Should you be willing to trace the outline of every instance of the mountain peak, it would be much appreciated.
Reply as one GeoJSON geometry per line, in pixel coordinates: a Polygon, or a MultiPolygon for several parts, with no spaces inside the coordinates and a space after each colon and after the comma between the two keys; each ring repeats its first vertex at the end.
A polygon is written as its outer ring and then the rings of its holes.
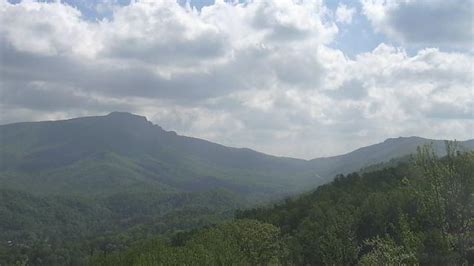
{"type": "Polygon", "coordinates": [[[130,129],[135,130],[139,127],[153,127],[158,129],[163,130],[159,125],[155,125],[144,116],[134,114],[127,112],[121,112],[115,111],[103,116],[103,117],[111,123],[115,124],[121,127],[127,127],[130,129]]]}
{"type": "Polygon", "coordinates": [[[114,125],[118,126],[122,128],[127,128],[131,130],[137,130],[138,128],[147,127],[156,127],[161,129],[162,128],[157,125],[155,125],[144,116],[142,116],[127,112],[121,112],[115,111],[110,113],[107,115],[101,117],[113,125],[114,125]]]}
{"type": "Polygon", "coordinates": [[[105,116],[109,117],[113,117],[127,119],[136,119],[148,121],[146,117],[134,114],[127,112],[114,111],[105,116]]]}

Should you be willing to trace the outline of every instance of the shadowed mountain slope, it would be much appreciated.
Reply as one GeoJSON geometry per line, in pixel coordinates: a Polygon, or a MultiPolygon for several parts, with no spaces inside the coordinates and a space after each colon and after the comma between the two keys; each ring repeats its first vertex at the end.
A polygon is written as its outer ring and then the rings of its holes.
{"type": "MultiPolygon", "coordinates": [[[[40,194],[73,194],[102,195],[119,191],[131,191],[192,192],[223,188],[244,195],[281,195],[309,189],[328,181],[336,174],[352,172],[376,163],[380,163],[415,152],[417,146],[430,143],[442,154],[444,142],[440,140],[432,140],[416,137],[389,139],[384,142],[359,149],[345,155],[307,160],[279,157],[268,155],[244,148],[231,148],[200,139],[182,136],[153,124],[144,117],[122,112],[114,112],[106,116],[86,117],[60,121],[33,122],[19,123],[0,126],[0,184],[8,188],[24,190],[40,194]]],[[[471,150],[474,146],[474,140],[460,143],[471,150]]]]}

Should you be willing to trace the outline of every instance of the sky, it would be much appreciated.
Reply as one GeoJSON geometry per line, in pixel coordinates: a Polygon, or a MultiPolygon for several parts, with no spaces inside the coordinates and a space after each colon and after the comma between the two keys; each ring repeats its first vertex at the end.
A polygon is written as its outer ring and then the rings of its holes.
{"type": "Polygon", "coordinates": [[[28,121],[53,120],[95,115],[104,115],[113,111],[126,111],[145,116],[165,129],[235,147],[246,147],[274,155],[307,158],[336,155],[398,136],[420,136],[428,138],[466,140],[474,137],[473,46],[474,1],[465,0],[331,1],[293,1],[289,0],[233,1],[194,0],[160,1],[101,0],[35,1],[0,1],[0,124],[28,121]]]}

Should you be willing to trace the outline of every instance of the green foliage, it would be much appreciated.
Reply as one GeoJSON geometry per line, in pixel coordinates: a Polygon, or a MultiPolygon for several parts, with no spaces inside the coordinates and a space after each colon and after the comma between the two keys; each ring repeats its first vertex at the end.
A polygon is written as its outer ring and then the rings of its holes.
{"type": "Polygon", "coordinates": [[[474,263],[473,257],[474,243],[473,231],[474,203],[474,152],[462,152],[451,143],[447,143],[447,156],[439,158],[430,146],[421,147],[413,162],[401,164],[372,172],[337,176],[334,181],[296,199],[287,200],[270,208],[259,208],[236,212],[236,217],[255,219],[281,227],[289,255],[286,259],[290,264],[319,265],[350,265],[358,263],[364,265],[412,265],[416,264],[431,265],[470,265],[474,263]]]}
{"type": "Polygon", "coordinates": [[[357,259],[358,249],[355,239],[355,234],[353,226],[352,211],[341,206],[332,206],[321,204],[311,209],[307,216],[298,227],[295,235],[295,239],[302,248],[291,254],[294,261],[298,261],[298,264],[307,264],[309,263],[331,265],[329,264],[344,265],[351,264],[357,259]]]}
{"type": "Polygon", "coordinates": [[[266,155],[247,149],[236,149],[166,131],[141,117],[126,113],[113,113],[107,116],[80,118],[62,121],[23,123],[0,126],[0,264],[11,264],[26,257],[30,264],[46,264],[50,265],[81,264],[86,257],[97,252],[109,252],[125,249],[137,240],[145,240],[155,235],[169,236],[175,231],[191,229],[221,222],[232,217],[234,209],[269,201],[277,197],[300,190],[303,185],[316,185],[321,181],[306,167],[307,161],[266,155]]]}
{"type": "Polygon", "coordinates": [[[317,185],[321,181],[306,167],[308,163],[304,160],[276,157],[260,153],[247,149],[235,149],[198,139],[180,136],[173,132],[166,131],[141,117],[132,114],[115,112],[106,116],[77,118],[71,120],[0,125],[0,187],[44,195],[57,195],[100,196],[128,192],[157,192],[161,193],[180,192],[199,192],[222,188],[243,195],[252,200],[266,200],[283,193],[296,192],[306,185],[317,185]]]}
{"type": "Polygon", "coordinates": [[[143,244],[135,246],[125,252],[113,254],[96,256],[91,260],[91,264],[96,265],[233,265],[237,264],[242,265],[259,265],[278,264],[283,253],[279,229],[269,224],[262,223],[252,220],[241,220],[232,223],[228,223],[200,231],[194,235],[181,246],[172,246],[163,242],[162,240],[153,240],[143,244]]]}
{"type": "Polygon", "coordinates": [[[85,263],[87,257],[97,253],[106,254],[114,251],[126,249],[138,241],[142,241],[160,235],[170,235],[177,230],[187,230],[221,222],[232,217],[232,209],[243,205],[238,204],[239,200],[233,197],[232,193],[220,190],[198,193],[160,194],[156,195],[151,193],[137,194],[124,193],[93,199],[87,199],[76,197],[54,196],[34,196],[28,193],[0,189],[0,248],[0,265],[8,265],[27,260],[30,265],[60,265],[71,264],[75,265],[85,263]]]}
{"type": "Polygon", "coordinates": [[[288,199],[271,207],[263,207],[236,212],[236,221],[211,228],[179,233],[169,242],[164,241],[154,242],[111,255],[94,257],[94,264],[111,265],[149,265],[164,264],[231,265],[235,264],[254,265],[282,264],[289,265],[466,265],[472,264],[472,227],[472,223],[472,173],[474,162],[473,152],[451,152],[449,144],[447,156],[440,159],[421,150],[413,162],[405,162],[398,165],[362,174],[338,175],[333,182],[294,199],[288,199]]]}
{"type": "Polygon", "coordinates": [[[474,152],[462,153],[459,149],[458,144],[446,142],[447,155],[440,160],[429,146],[419,148],[416,164],[417,168],[421,173],[421,180],[418,184],[416,192],[420,202],[421,208],[420,212],[426,217],[426,226],[429,232],[426,237],[427,246],[423,254],[425,258],[433,263],[444,263],[455,261],[460,264],[466,263],[468,257],[472,259],[474,220],[474,152]],[[436,249],[438,253],[431,252],[436,249]]]}
{"type": "Polygon", "coordinates": [[[358,264],[361,265],[417,265],[418,263],[417,259],[415,254],[408,251],[402,246],[397,245],[390,237],[382,238],[378,237],[372,239],[364,241],[364,244],[372,249],[370,252],[362,256],[358,264]]]}
{"type": "MultiPolygon", "coordinates": [[[[228,223],[234,209],[266,201],[285,190],[293,170],[300,185],[320,182],[306,179],[315,175],[312,168],[301,167],[302,162],[263,156],[247,150],[234,150],[197,140],[180,137],[142,122],[126,121],[147,130],[130,131],[116,126],[99,130],[110,138],[83,130],[101,123],[120,123],[114,120],[95,121],[91,123],[81,120],[79,124],[44,126],[18,130],[14,127],[2,129],[5,137],[21,134],[28,137],[26,142],[7,142],[0,151],[8,163],[0,166],[0,265],[83,265],[88,263],[96,265],[219,265],[236,264],[259,265],[277,264],[294,265],[376,265],[380,264],[469,265],[474,264],[474,152],[460,152],[453,144],[448,144],[445,157],[439,158],[433,148],[421,147],[413,162],[407,159],[367,168],[360,174],[337,175],[332,183],[319,187],[315,190],[273,206],[236,211],[236,221],[228,223]],[[80,136],[74,139],[67,136],[77,131],[80,136]]],[[[345,164],[342,172],[362,164],[363,160],[352,161],[350,156],[329,163],[328,170],[340,163],[345,164]]],[[[387,151],[380,149],[373,156],[387,155],[387,151]]],[[[366,154],[363,150],[354,154],[366,154]]]]}

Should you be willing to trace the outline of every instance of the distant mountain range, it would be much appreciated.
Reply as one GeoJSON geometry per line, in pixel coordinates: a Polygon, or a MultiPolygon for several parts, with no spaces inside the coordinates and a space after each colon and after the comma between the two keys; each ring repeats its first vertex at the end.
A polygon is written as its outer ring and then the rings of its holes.
{"type": "MultiPolygon", "coordinates": [[[[390,138],[381,143],[376,144],[361,148],[346,154],[337,156],[313,159],[310,162],[316,171],[326,180],[331,178],[335,175],[340,173],[345,174],[356,171],[377,164],[389,162],[390,160],[402,158],[417,152],[417,147],[425,145],[432,145],[434,149],[439,156],[445,155],[445,140],[435,140],[418,137],[412,136],[414,137],[406,137],[390,138]]],[[[463,141],[458,142],[460,149],[470,150],[474,150],[474,139],[463,141]]]]}
{"type": "MultiPolygon", "coordinates": [[[[232,148],[195,138],[181,136],[153,124],[143,117],[127,113],[115,112],[105,116],[76,118],[71,120],[18,123],[0,126],[0,265],[16,264],[27,255],[27,261],[33,265],[85,265],[85,259],[92,254],[111,252],[158,236],[168,238],[185,231],[231,220],[235,210],[253,207],[301,192],[314,190],[317,186],[329,182],[336,174],[357,171],[362,168],[382,168],[396,164],[400,158],[416,151],[416,147],[431,142],[441,155],[445,144],[439,140],[430,140],[416,137],[392,139],[339,156],[306,160],[272,156],[247,149],[232,148]]],[[[474,149],[474,140],[459,143],[467,149],[474,149]]]]}
{"type": "MultiPolygon", "coordinates": [[[[105,195],[117,192],[201,192],[216,189],[225,189],[250,198],[260,198],[269,196],[289,194],[311,189],[332,179],[335,174],[353,172],[370,165],[384,162],[416,152],[416,147],[430,142],[441,155],[444,148],[444,141],[413,137],[388,139],[384,142],[359,149],[344,155],[308,160],[272,156],[243,148],[232,148],[195,138],[182,136],[153,124],[144,117],[122,112],[113,112],[106,116],[86,117],[57,121],[16,123],[0,126],[0,186],[37,194],[52,194],[105,195]]],[[[467,149],[474,149],[474,139],[459,143],[467,149]]]]}

